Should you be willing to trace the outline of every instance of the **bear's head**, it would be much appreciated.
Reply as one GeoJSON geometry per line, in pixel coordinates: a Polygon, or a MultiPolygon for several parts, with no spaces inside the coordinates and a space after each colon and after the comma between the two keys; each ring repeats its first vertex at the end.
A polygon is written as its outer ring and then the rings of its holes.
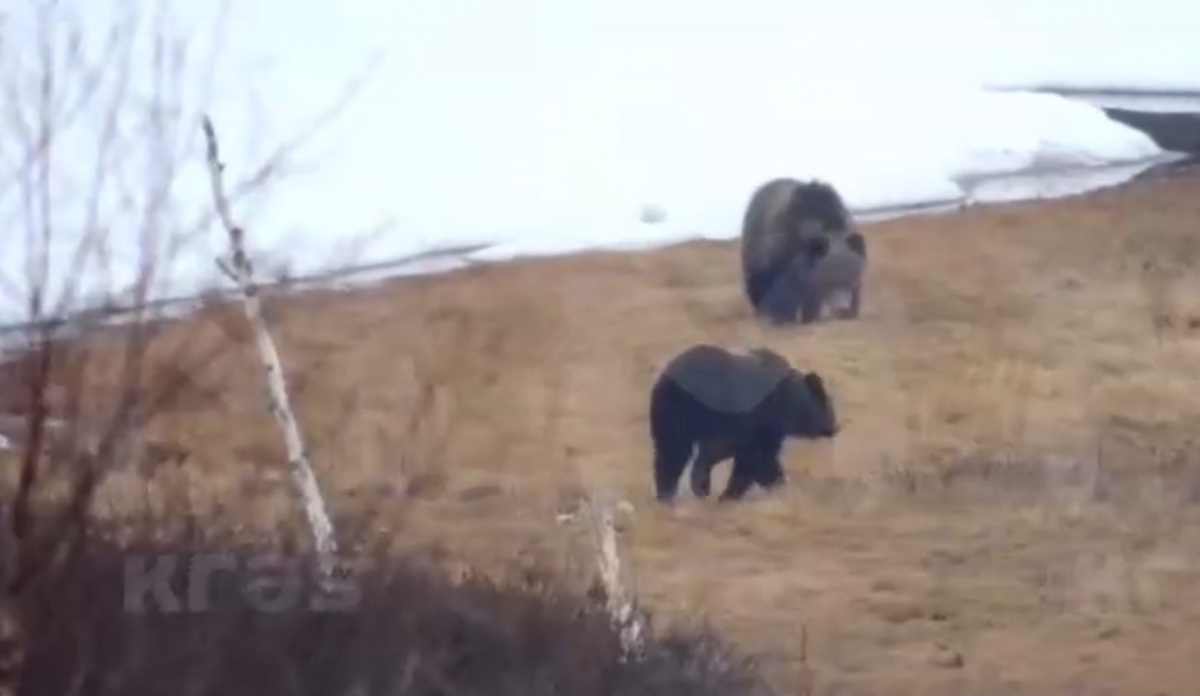
{"type": "Polygon", "coordinates": [[[804,373],[799,371],[794,371],[788,377],[785,383],[784,430],[789,436],[807,438],[831,438],[838,434],[840,428],[834,404],[821,376],[815,372],[804,373]]]}
{"type": "Polygon", "coordinates": [[[851,231],[852,221],[850,213],[837,190],[829,182],[814,180],[799,185],[793,190],[790,198],[784,208],[784,218],[793,234],[801,238],[813,236],[842,235],[851,231]]]}

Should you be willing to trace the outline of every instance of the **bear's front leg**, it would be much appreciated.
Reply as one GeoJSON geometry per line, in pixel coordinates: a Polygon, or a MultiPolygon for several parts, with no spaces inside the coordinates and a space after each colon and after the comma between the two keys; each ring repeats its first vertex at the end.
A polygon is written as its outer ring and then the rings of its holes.
{"type": "Polygon", "coordinates": [[[800,310],[800,302],[796,296],[782,292],[768,298],[768,301],[764,304],[763,313],[768,322],[776,326],[787,326],[795,323],[797,315],[800,310]]]}
{"type": "Polygon", "coordinates": [[[783,470],[782,465],[777,457],[756,478],[754,482],[764,489],[772,489],[777,488],[785,484],[787,480],[786,476],[783,470]]]}
{"type": "Polygon", "coordinates": [[[735,457],[734,468],[729,478],[727,486],[723,493],[719,496],[718,501],[723,503],[742,499],[754,482],[753,478],[745,473],[745,466],[739,469],[736,458],[735,457]]]}
{"type": "Polygon", "coordinates": [[[801,324],[809,324],[820,320],[825,299],[821,292],[814,288],[807,288],[801,300],[799,308],[801,324]]]}
{"type": "Polygon", "coordinates": [[[859,318],[861,306],[861,285],[857,285],[849,292],[849,302],[847,307],[840,310],[837,314],[838,318],[848,320],[859,318]]]}
{"type": "Polygon", "coordinates": [[[737,500],[743,497],[752,485],[757,484],[765,488],[774,488],[783,484],[786,479],[781,460],[784,436],[770,428],[758,432],[735,447],[733,471],[726,489],[720,498],[721,501],[737,500]]]}
{"type": "Polygon", "coordinates": [[[769,460],[769,448],[764,448],[763,443],[758,442],[752,437],[735,444],[733,466],[726,488],[719,498],[719,502],[724,502],[740,500],[770,464],[763,459],[765,454],[769,460]]]}
{"type": "Polygon", "coordinates": [[[793,271],[786,267],[763,275],[759,282],[763,284],[763,292],[759,305],[759,314],[770,323],[777,326],[784,326],[794,324],[801,306],[802,288],[793,271]]]}

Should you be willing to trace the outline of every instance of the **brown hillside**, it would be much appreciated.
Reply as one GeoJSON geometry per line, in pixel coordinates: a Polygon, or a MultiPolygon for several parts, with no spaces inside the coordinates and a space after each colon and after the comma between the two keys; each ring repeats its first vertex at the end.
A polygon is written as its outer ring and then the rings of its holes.
{"type": "MultiPolygon", "coordinates": [[[[336,510],[379,505],[379,532],[457,563],[495,564],[521,553],[559,554],[578,547],[578,533],[554,520],[586,488],[608,489],[635,505],[623,539],[641,599],[665,619],[707,617],[748,648],[764,652],[773,678],[794,693],[911,694],[1195,693],[1200,683],[1200,454],[1193,442],[1200,412],[1200,182],[1182,180],[1142,184],[1062,201],[1029,203],[867,225],[872,257],[862,319],[787,330],[766,330],[754,324],[742,295],[735,244],[694,242],[647,253],[592,253],[479,268],[340,294],[311,294],[271,305],[275,335],[295,382],[295,397],[322,484],[336,510]],[[648,389],[659,367],[677,351],[696,341],[769,346],[827,377],[847,426],[836,442],[790,444],[785,456],[792,482],[782,493],[721,507],[684,498],[673,512],[653,504],[645,415],[648,389]]],[[[294,516],[277,432],[262,408],[262,379],[250,348],[229,346],[152,425],[154,434],[192,452],[184,466],[158,468],[153,491],[184,481],[195,508],[255,527],[294,516]]],[[[213,309],[165,334],[159,347],[215,345],[240,326],[232,309],[213,309]]],[[[104,491],[113,515],[134,510],[147,491],[131,471],[116,474],[104,491]]],[[[92,374],[101,386],[114,372],[102,358],[92,374]]]]}

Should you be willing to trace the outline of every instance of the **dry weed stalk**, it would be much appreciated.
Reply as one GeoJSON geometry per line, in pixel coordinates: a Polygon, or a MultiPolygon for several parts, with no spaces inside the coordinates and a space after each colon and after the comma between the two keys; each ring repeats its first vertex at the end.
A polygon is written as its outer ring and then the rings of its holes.
{"type": "Polygon", "coordinates": [[[603,504],[599,507],[596,528],[599,535],[598,544],[601,579],[606,589],[609,612],[620,629],[623,646],[627,652],[634,652],[640,648],[644,637],[644,628],[635,607],[633,596],[627,592],[622,580],[620,556],[615,523],[613,505],[603,504]]]}
{"type": "Polygon", "coordinates": [[[218,258],[217,266],[237,284],[241,294],[241,304],[254,335],[267,378],[271,411],[283,433],[292,476],[297,487],[315,542],[323,573],[327,577],[331,576],[336,562],[337,547],[333,526],[309,460],[298,424],[291,407],[281,360],[263,315],[257,286],[253,274],[253,267],[244,249],[244,231],[233,219],[223,185],[223,169],[215,129],[209,117],[204,116],[202,126],[206,140],[206,157],[215,209],[220,220],[229,235],[230,255],[228,262],[218,258]]]}
{"type": "Polygon", "coordinates": [[[597,552],[598,577],[605,593],[607,609],[619,631],[623,649],[628,657],[639,654],[647,635],[645,621],[636,604],[635,598],[625,585],[618,543],[615,516],[618,511],[632,512],[632,506],[626,501],[615,502],[608,496],[593,495],[582,503],[579,510],[558,516],[558,523],[574,521],[582,513],[586,513],[590,520],[597,552]]]}

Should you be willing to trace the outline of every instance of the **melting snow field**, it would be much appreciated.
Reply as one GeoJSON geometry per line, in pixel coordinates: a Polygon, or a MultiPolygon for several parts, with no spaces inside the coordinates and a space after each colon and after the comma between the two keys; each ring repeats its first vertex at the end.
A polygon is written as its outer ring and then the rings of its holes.
{"type": "MultiPolygon", "coordinates": [[[[1164,0],[1034,3],[848,1],[826,8],[780,0],[696,3],[679,0],[550,0],[402,2],[269,0],[233,5],[222,29],[195,34],[175,71],[154,81],[151,15],[145,12],[130,62],[95,89],[90,106],[72,117],[61,103],[53,141],[38,139],[38,2],[18,0],[0,14],[0,60],[11,66],[5,85],[0,208],[6,234],[0,244],[0,326],[23,320],[31,251],[43,248],[41,230],[51,230],[48,278],[52,297],[68,279],[83,289],[74,309],[131,283],[141,263],[176,243],[155,296],[184,296],[219,282],[212,260],[226,242],[220,229],[204,224],[184,240],[179,233],[210,210],[197,118],[207,108],[215,118],[231,180],[249,175],[275,147],[302,130],[370,65],[369,79],[342,113],[299,150],[288,179],[234,207],[247,224],[259,267],[305,274],[391,259],[435,246],[487,243],[469,258],[492,260],[595,248],[646,248],[692,238],[733,239],[751,189],[773,176],[819,176],[834,182],[858,211],[964,201],[975,183],[996,175],[1149,162],[1163,155],[1147,136],[1110,120],[1094,106],[1058,96],[1010,90],[1046,85],[1145,91],[1200,90],[1200,68],[1187,27],[1200,26],[1200,5],[1164,0]],[[72,257],[87,230],[105,231],[107,261],[72,267],[72,257]],[[169,102],[157,138],[142,106],[156,83],[169,102]],[[51,161],[46,208],[37,199],[38,161],[51,161]],[[118,132],[118,146],[101,148],[108,132],[118,132]],[[217,54],[210,78],[204,60],[217,54]]],[[[127,3],[76,0],[72,5],[91,56],[98,56],[116,15],[133,11],[127,3]]],[[[174,3],[178,27],[211,27],[202,3],[174,3]]],[[[70,82],[67,32],[59,29],[56,90],[82,92],[70,82]]],[[[44,26],[66,27],[66,20],[41,18],[44,26]]]]}

